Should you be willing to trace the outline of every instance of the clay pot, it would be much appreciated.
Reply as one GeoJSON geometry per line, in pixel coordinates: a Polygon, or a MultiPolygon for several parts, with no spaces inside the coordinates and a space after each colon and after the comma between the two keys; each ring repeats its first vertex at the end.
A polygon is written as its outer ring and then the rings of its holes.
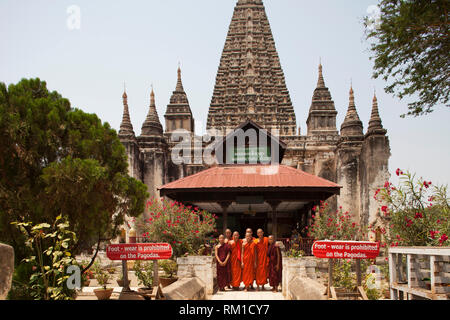
{"type": "MultiPolygon", "coordinates": [[[[124,287],[124,280],[116,280],[118,285],[121,287],[124,287]]],[[[131,280],[128,280],[127,286],[128,288],[131,282],[131,280]]]]}
{"type": "Polygon", "coordinates": [[[146,295],[151,295],[153,292],[153,288],[138,288],[138,292],[141,294],[146,295]]]}
{"type": "Polygon", "coordinates": [[[109,300],[113,292],[113,288],[109,288],[105,289],[101,288],[102,289],[95,289],[94,292],[98,300],[109,300]]]}
{"type": "Polygon", "coordinates": [[[178,278],[177,277],[169,278],[163,277],[159,277],[159,281],[161,285],[163,288],[168,286],[172,284],[178,280],[178,278]]]}

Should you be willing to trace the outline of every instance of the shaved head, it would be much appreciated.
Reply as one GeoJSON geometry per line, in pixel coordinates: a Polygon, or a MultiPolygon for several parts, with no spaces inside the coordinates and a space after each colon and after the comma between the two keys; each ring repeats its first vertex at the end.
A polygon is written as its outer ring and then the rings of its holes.
{"type": "Polygon", "coordinates": [[[264,237],[264,231],[262,229],[258,229],[257,232],[258,237],[260,238],[264,237]]]}

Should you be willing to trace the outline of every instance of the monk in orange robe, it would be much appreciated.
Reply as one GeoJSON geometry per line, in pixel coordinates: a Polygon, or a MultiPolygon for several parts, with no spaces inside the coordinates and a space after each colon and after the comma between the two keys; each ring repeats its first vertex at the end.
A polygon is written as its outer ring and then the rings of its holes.
{"type": "Polygon", "coordinates": [[[251,228],[247,228],[246,231],[246,235],[248,233],[252,234],[251,235],[252,240],[256,240],[255,239],[253,236],[253,232],[251,228]]]}
{"type": "Polygon", "coordinates": [[[262,229],[258,229],[257,233],[258,237],[255,241],[256,246],[257,258],[258,263],[256,269],[256,280],[257,290],[260,291],[260,285],[263,291],[266,283],[267,285],[268,273],[268,254],[267,256],[268,250],[269,242],[267,237],[264,237],[264,233],[262,229]]]}
{"type": "Polygon", "coordinates": [[[243,248],[241,257],[242,265],[242,280],[245,286],[245,291],[249,290],[255,279],[255,271],[257,264],[256,244],[254,242],[250,233],[247,233],[245,239],[243,240],[242,247],[243,248]]]}
{"type": "Polygon", "coordinates": [[[233,240],[229,241],[228,244],[230,246],[231,250],[230,267],[231,265],[231,283],[230,283],[234,290],[238,290],[242,281],[242,241],[239,237],[239,232],[234,232],[233,236],[233,240]]]}

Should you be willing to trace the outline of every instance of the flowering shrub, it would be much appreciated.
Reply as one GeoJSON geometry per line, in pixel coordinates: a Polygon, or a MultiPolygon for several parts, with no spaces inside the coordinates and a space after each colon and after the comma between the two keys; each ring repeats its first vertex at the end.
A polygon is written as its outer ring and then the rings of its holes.
{"type": "Polygon", "coordinates": [[[414,174],[397,169],[396,173],[400,178],[399,186],[395,187],[390,182],[386,182],[383,188],[377,190],[374,198],[380,202],[380,209],[378,213],[378,221],[369,227],[372,232],[380,232],[383,236],[381,247],[394,246],[449,246],[448,236],[450,233],[450,227],[449,220],[450,210],[449,199],[447,195],[447,187],[439,186],[434,186],[432,182],[426,181],[421,178],[417,180],[414,174]]]}
{"type": "Polygon", "coordinates": [[[308,237],[312,237],[318,240],[362,240],[366,235],[357,223],[353,221],[348,211],[344,213],[342,207],[335,211],[328,209],[328,203],[321,202],[320,205],[313,208],[315,214],[311,217],[315,220],[308,231],[308,237]]]}
{"type": "Polygon", "coordinates": [[[147,203],[147,207],[148,215],[139,217],[136,223],[137,229],[141,236],[155,242],[165,242],[170,243],[173,249],[173,256],[178,257],[188,253],[196,253],[203,244],[208,234],[215,232],[216,220],[216,216],[208,212],[192,206],[186,206],[181,203],[164,200],[160,200],[153,199],[147,203]]]}

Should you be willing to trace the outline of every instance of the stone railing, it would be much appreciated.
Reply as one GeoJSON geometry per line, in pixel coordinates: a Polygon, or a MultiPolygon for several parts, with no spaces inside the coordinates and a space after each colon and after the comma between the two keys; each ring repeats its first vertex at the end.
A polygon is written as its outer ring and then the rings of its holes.
{"type": "Polygon", "coordinates": [[[177,276],[179,280],[189,278],[197,278],[203,282],[205,289],[206,295],[213,295],[217,288],[217,278],[215,258],[211,256],[188,256],[186,257],[177,258],[178,270],[177,276]]]}
{"type": "Polygon", "coordinates": [[[396,300],[413,300],[418,298],[422,299],[441,300],[450,300],[450,247],[393,247],[389,249],[389,263],[390,285],[391,299],[396,300]]]}
{"type": "Polygon", "coordinates": [[[4,244],[0,243],[0,300],[5,300],[11,287],[12,280],[14,269],[14,251],[12,247],[4,244]]]}
{"type": "Polygon", "coordinates": [[[317,264],[316,260],[312,257],[293,258],[283,257],[283,264],[282,291],[284,298],[291,300],[320,300],[325,299],[324,294],[326,290],[325,286],[324,286],[317,281],[317,271],[316,273],[317,264]]]}

